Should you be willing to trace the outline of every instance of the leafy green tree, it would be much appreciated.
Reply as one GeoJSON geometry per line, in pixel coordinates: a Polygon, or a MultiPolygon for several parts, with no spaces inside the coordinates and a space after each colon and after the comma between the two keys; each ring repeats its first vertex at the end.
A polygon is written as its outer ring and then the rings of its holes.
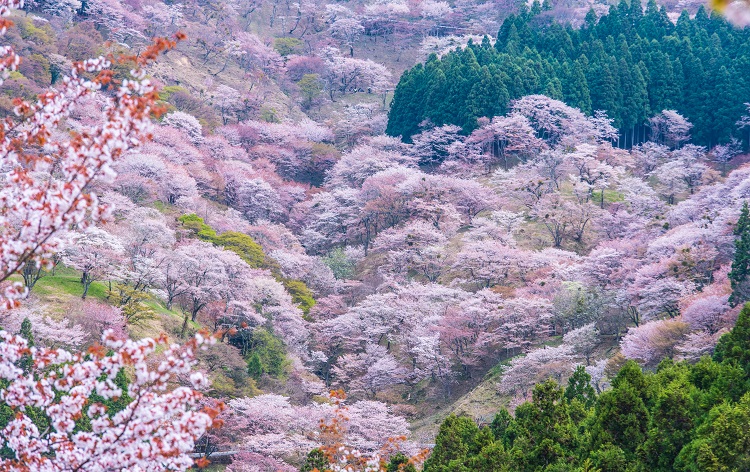
{"type": "Polygon", "coordinates": [[[274,49],[283,57],[298,53],[301,49],[303,45],[303,42],[297,38],[291,37],[281,37],[274,40],[274,49]]]}
{"type": "Polygon", "coordinates": [[[323,84],[318,74],[304,74],[297,84],[300,89],[300,92],[303,98],[302,105],[303,109],[308,109],[316,98],[321,95],[324,89],[323,84]]]}
{"type": "Polygon", "coordinates": [[[392,456],[386,466],[386,472],[417,472],[417,470],[413,463],[410,462],[408,457],[400,452],[392,456]]]}
{"type": "Polygon", "coordinates": [[[260,380],[264,372],[262,362],[257,352],[252,353],[252,354],[247,362],[247,366],[248,373],[250,377],[256,380],[260,380]]]}

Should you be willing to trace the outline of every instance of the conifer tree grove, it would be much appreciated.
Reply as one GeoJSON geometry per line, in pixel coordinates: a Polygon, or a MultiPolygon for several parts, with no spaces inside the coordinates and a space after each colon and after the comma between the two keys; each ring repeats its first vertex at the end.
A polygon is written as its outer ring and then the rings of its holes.
{"type": "Polygon", "coordinates": [[[639,1],[622,2],[599,19],[591,10],[580,29],[561,24],[550,17],[538,16],[542,8],[521,9],[519,13],[508,17],[501,26],[494,45],[486,38],[481,44],[470,42],[466,48],[452,51],[440,58],[432,54],[427,60],[404,73],[397,87],[390,112],[387,133],[409,141],[425,120],[437,126],[447,124],[460,125],[467,134],[477,127],[477,118],[504,114],[510,101],[531,94],[541,94],[561,100],[589,114],[603,109],[621,131],[617,145],[628,148],[649,138],[648,118],[666,109],[675,110],[694,124],[693,143],[710,147],[727,142],[738,133],[736,125],[750,96],[750,29],[735,28],[716,14],[709,15],[702,6],[693,20],[684,12],[673,25],[664,9],[651,0],[643,12],[639,1]]]}

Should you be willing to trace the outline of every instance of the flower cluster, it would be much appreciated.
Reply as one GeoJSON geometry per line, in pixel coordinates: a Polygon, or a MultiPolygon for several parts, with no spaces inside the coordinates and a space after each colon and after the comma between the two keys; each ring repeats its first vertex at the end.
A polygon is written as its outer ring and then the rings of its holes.
{"type": "Polygon", "coordinates": [[[0,459],[0,470],[25,471],[41,471],[78,470],[85,471],[116,470],[146,471],[185,470],[194,464],[190,457],[195,441],[210,428],[218,425],[216,418],[223,407],[219,405],[197,408],[203,394],[194,389],[206,387],[207,380],[202,374],[190,371],[196,362],[195,351],[203,344],[213,342],[214,338],[206,338],[200,334],[182,346],[168,345],[166,337],[137,341],[117,339],[110,330],[104,333],[101,344],[83,353],[29,347],[25,339],[0,330],[0,386],[0,404],[12,410],[14,416],[0,432],[0,445],[11,450],[13,458],[0,459]],[[123,370],[134,373],[126,391],[115,383],[115,377],[123,370]],[[174,376],[189,376],[192,385],[172,388],[171,382],[174,376]],[[115,411],[106,406],[107,400],[131,399],[115,411]],[[30,359],[30,368],[19,367],[23,358],[30,359]],[[157,350],[162,351],[159,363],[153,361],[157,350]]]}

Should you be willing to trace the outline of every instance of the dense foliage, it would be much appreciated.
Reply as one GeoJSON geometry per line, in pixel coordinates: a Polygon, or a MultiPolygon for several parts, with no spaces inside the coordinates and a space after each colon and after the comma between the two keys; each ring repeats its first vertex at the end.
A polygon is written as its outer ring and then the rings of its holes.
{"type": "MultiPolygon", "coordinates": [[[[678,447],[652,440],[648,427],[668,432],[651,397],[621,396],[634,413],[596,422],[609,390],[627,358],[653,371],[662,359],[703,365],[750,297],[750,210],[750,169],[739,139],[708,147],[692,144],[726,142],[736,124],[723,112],[748,107],[743,59],[745,34],[700,11],[695,19],[679,18],[675,7],[695,13],[701,0],[659,0],[667,14],[652,4],[642,13],[637,2],[619,8],[580,0],[548,0],[529,11],[521,0],[316,0],[284,3],[277,0],[26,0],[23,12],[5,12],[0,1],[0,15],[11,13],[0,50],[1,116],[6,121],[6,152],[1,154],[0,289],[13,309],[0,309],[0,327],[27,340],[0,336],[0,378],[0,459],[17,460],[13,470],[45,470],[12,452],[23,449],[54,469],[101,470],[104,463],[135,470],[182,469],[200,463],[232,460],[226,472],[282,471],[413,472],[420,470],[447,411],[485,420],[507,405],[489,429],[480,430],[461,418],[452,443],[441,440],[427,468],[472,469],[484,444],[495,443],[499,464],[486,469],[553,467],[606,468],[622,462],[666,469],[674,451],[656,466],[640,455],[678,447]],[[428,65],[447,81],[428,98],[442,116],[427,118],[409,144],[385,134],[392,79],[435,52],[428,65]],[[159,344],[146,362],[128,363],[134,346],[151,346],[149,338],[198,346],[192,335],[204,329],[216,332],[216,343],[196,351],[169,381],[156,367],[174,352],[159,344]],[[105,454],[82,451],[56,456],[18,441],[51,442],[62,430],[80,447],[100,431],[105,454]],[[700,97],[661,73],[660,59],[685,78],[691,53],[703,67],[700,97]],[[130,78],[130,69],[155,58],[147,37],[172,36],[183,39],[155,63],[130,78]],[[611,71],[617,109],[598,104],[596,86],[611,71]],[[38,353],[92,352],[50,370],[38,353]],[[145,441],[107,442],[118,426],[149,432],[145,441]],[[79,369],[84,386],[51,377],[63,369],[79,369]],[[164,390],[154,397],[138,393],[153,373],[164,390]],[[204,428],[217,412],[211,398],[226,402],[218,430],[204,428]],[[523,403],[548,377],[569,388],[547,384],[536,394],[538,411],[523,403]],[[691,99],[707,117],[701,122],[680,104],[691,99]],[[628,131],[626,115],[639,102],[638,124],[628,131]],[[629,84],[631,69],[643,77],[637,94],[629,84]],[[713,86],[724,64],[730,85],[713,86]],[[112,60],[123,50],[139,54],[122,63],[112,60]],[[206,396],[192,392],[190,379],[201,380],[206,396]],[[52,385],[44,398],[22,392],[52,385]],[[119,460],[141,446],[135,464],[119,460]],[[620,444],[631,436],[652,449],[620,444]],[[138,416],[128,427],[121,422],[134,407],[138,416]],[[578,81],[562,80],[566,62],[578,81]],[[474,109],[461,116],[465,93],[474,109]],[[559,453],[570,456],[573,466],[560,466],[559,453]],[[112,346],[111,352],[96,347],[102,337],[112,346]],[[498,44],[482,38],[502,30],[498,44]]],[[[745,333],[719,342],[714,365],[742,357],[745,333]]],[[[716,401],[674,406],[697,424],[716,401]]],[[[733,392],[727,411],[736,408],[743,388],[729,381],[721,389],[733,392]]],[[[723,11],[729,21],[746,25],[731,10],[750,0],[736,0],[723,11]]],[[[735,459],[727,448],[714,453],[724,467],[735,459]]],[[[750,107],[735,128],[750,131],[750,107]]]]}
{"type": "Polygon", "coordinates": [[[503,409],[489,425],[480,428],[470,418],[449,416],[442,424],[432,456],[425,463],[424,472],[461,471],[582,471],[586,470],[615,471],[699,471],[746,470],[750,462],[750,437],[747,426],[750,415],[750,304],[743,309],[733,330],[721,338],[713,358],[705,357],[695,365],[664,360],[655,372],[643,372],[635,362],[628,361],[614,377],[611,388],[596,397],[589,383],[590,377],[581,366],[570,378],[566,389],[549,380],[534,387],[532,400],[517,407],[513,417],[503,409]]]}
{"type": "Polygon", "coordinates": [[[486,36],[481,44],[470,43],[466,48],[453,51],[440,58],[435,55],[405,73],[397,86],[389,118],[387,134],[409,138],[420,131],[421,122],[428,120],[435,125],[454,124],[469,132],[477,128],[477,118],[498,116],[506,113],[510,101],[531,94],[545,94],[589,114],[603,109],[621,132],[619,143],[629,146],[645,141],[649,134],[648,118],[664,110],[676,110],[694,123],[693,142],[709,146],[730,141],[743,110],[742,104],[750,99],[750,30],[734,28],[719,16],[709,16],[702,7],[693,19],[685,11],[673,25],[664,9],[651,0],[644,13],[639,0],[623,2],[598,19],[591,9],[580,29],[562,25],[544,16],[538,2],[529,10],[508,17],[500,29],[494,47],[486,36]]]}

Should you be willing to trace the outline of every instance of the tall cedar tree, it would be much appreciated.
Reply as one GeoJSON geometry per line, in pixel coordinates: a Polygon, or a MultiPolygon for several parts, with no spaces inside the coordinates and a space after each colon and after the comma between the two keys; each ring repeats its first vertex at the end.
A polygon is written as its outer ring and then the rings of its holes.
{"type": "Polygon", "coordinates": [[[736,237],[735,244],[735,254],[731,269],[728,275],[731,283],[732,291],[729,301],[732,306],[735,306],[750,299],[750,289],[747,278],[750,273],[750,212],[747,201],[743,205],[739,218],[734,231],[736,237]]]}

